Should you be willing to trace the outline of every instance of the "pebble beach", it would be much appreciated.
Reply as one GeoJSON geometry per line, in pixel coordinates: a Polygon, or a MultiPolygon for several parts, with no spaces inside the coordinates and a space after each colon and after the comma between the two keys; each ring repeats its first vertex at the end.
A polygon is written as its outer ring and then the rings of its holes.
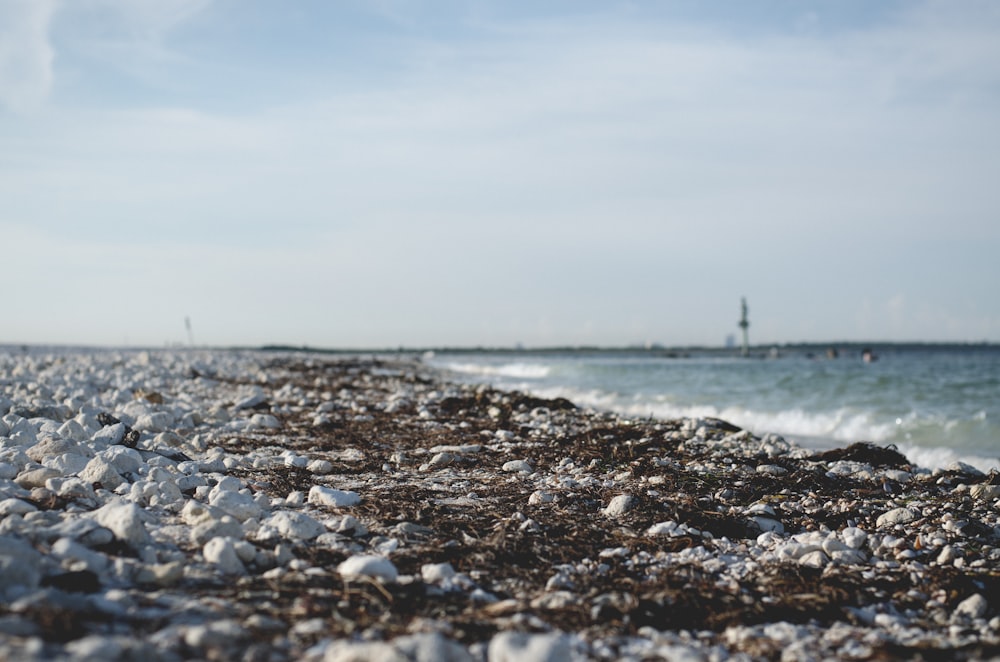
{"type": "Polygon", "coordinates": [[[932,471],[914,465],[896,449],[860,441],[824,452],[801,448],[774,434],[756,435],[716,418],[636,419],[523,393],[452,382],[416,358],[221,350],[89,351],[0,350],[0,659],[34,660],[459,661],[666,660],[989,659],[1000,654],[1000,477],[961,463],[932,471]]]}

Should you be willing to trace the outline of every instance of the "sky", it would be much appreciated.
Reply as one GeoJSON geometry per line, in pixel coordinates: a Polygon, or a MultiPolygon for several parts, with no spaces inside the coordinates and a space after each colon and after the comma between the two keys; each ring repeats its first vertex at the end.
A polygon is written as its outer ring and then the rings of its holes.
{"type": "Polygon", "coordinates": [[[695,0],[367,0],[0,0],[0,264],[4,286],[0,315],[0,343],[249,346],[274,343],[335,348],[597,345],[719,345],[738,330],[741,296],[748,300],[751,344],[809,341],[1000,341],[1000,4],[989,0],[906,1],[695,0]]]}

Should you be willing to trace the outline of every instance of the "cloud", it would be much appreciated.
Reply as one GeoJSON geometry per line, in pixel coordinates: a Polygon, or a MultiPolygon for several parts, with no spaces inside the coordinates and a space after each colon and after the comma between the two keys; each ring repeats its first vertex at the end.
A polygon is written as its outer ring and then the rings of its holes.
{"type": "Polygon", "coordinates": [[[25,113],[38,107],[46,98],[52,85],[55,53],[50,42],[49,29],[55,9],[55,0],[0,0],[0,104],[16,113],[25,113]]]}

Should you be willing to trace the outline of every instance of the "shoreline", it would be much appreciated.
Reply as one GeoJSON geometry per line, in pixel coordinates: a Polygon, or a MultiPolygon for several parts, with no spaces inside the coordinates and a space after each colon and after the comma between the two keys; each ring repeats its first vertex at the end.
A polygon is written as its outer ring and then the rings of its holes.
{"type": "Polygon", "coordinates": [[[931,473],[880,447],[853,446],[820,453],[792,446],[776,435],[755,436],[717,419],[648,420],[577,408],[568,401],[445,381],[440,372],[412,360],[252,352],[224,353],[159,351],[0,357],[0,592],[0,657],[30,659],[107,657],[342,660],[395,654],[401,659],[634,659],[687,656],[691,659],[950,656],[971,659],[1000,655],[1000,560],[999,479],[965,467],[931,473]]]}

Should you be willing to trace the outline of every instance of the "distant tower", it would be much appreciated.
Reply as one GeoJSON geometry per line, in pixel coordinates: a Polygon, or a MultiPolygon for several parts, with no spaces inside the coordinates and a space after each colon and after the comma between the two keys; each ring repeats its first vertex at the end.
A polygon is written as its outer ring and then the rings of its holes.
{"type": "Polygon", "coordinates": [[[748,329],[749,325],[748,316],[748,309],[745,297],[743,297],[741,301],[741,311],[742,309],[741,319],[739,325],[742,331],[742,342],[741,355],[745,357],[749,355],[748,336],[748,329]]]}
{"type": "Polygon", "coordinates": [[[189,346],[194,346],[194,340],[193,335],[190,318],[189,316],[185,316],[185,324],[187,332],[189,346]]]}

